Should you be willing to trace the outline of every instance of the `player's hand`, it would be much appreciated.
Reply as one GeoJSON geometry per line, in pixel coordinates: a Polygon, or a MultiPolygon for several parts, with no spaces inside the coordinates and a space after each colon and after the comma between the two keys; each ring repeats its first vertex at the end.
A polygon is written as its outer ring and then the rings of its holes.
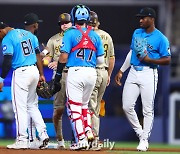
{"type": "Polygon", "coordinates": [[[120,81],[123,75],[123,72],[121,70],[116,74],[115,79],[116,85],[117,83],[120,87],[122,85],[120,81]]]}
{"type": "Polygon", "coordinates": [[[46,80],[44,75],[40,75],[39,81],[44,81],[45,83],[46,80]]]}
{"type": "Polygon", "coordinates": [[[4,83],[2,81],[0,84],[0,92],[4,91],[2,89],[4,85],[4,83]]]}
{"type": "Polygon", "coordinates": [[[147,54],[143,59],[144,62],[149,63],[150,63],[150,59],[151,60],[147,54]]]}
{"type": "Polygon", "coordinates": [[[110,83],[110,76],[108,76],[107,85],[108,87],[110,83]]]}
{"type": "Polygon", "coordinates": [[[48,67],[51,69],[56,70],[57,68],[57,63],[58,62],[54,61],[50,63],[49,62],[48,67]]]}

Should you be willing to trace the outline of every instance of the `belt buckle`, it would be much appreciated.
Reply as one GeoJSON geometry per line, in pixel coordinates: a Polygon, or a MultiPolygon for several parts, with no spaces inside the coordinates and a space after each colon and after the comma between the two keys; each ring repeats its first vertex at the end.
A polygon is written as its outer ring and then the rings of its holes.
{"type": "Polygon", "coordinates": [[[143,66],[133,66],[136,71],[142,71],[143,70],[143,66]]]}

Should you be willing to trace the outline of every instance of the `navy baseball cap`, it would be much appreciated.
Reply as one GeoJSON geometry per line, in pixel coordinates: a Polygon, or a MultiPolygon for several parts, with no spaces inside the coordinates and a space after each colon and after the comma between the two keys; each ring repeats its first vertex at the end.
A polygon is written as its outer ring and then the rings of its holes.
{"type": "Polygon", "coordinates": [[[149,17],[156,18],[156,13],[154,9],[147,7],[146,8],[142,8],[138,14],[136,14],[136,17],[149,17]]]}
{"type": "Polygon", "coordinates": [[[0,29],[4,29],[5,28],[9,26],[5,23],[3,22],[0,22],[0,29]]]}
{"type": "Polygon", "coordinates": [[[40,20],[38,16],[34,13],[28,13],[30,14],[26,14],[24,18],[24,24],[27,25],[31,25],[31,24],[43,22],[43,20],[40,20]]]}

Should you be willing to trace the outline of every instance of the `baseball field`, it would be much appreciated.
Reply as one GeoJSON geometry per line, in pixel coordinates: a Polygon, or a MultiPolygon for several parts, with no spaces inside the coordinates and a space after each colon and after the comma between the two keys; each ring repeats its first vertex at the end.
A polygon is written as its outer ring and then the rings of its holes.
{"type": "MultiPolygon", "coordinates": [[[[112,149],[109,143],[104,143],[103,148],[99,151],[72,151],[68,149],[64,150],[57,150],[52,148],[41,150],[19,150],[14,150],[8,149],[7,150],[6,145],[11,144],[15,141],[13,140],[0,140],[0,154],[60,154],[58,153],[65,154],[75,153],[82,154],[86,153],[89,154],[99,154],[103,153],[112,154],[137,154],[141,152],[136,151],[137,142],[112,142],[114,143],[112,149]]],[[[169,153],[176,154],[180,154],[180,145],[176,145],[160,144],[153,144],[155,143],[150,144],[149,150],[145,153],[154,154],[171,154],[169,153]]],[[[67,140],[66,145],[67,143],[66,147],[70,146],[67,144],[69,143],[67,140]]],[[[56,142],[51,142],[54,143],[56,142]]]]}

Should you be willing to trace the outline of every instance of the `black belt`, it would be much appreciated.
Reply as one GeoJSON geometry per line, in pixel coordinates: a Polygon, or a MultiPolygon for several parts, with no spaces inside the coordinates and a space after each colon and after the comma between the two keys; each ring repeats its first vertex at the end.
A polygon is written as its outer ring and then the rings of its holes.
{"type": "Polygon", "coordinates": [[[108,67],[96,67],[96,69],[101,69],[104,70],[102,69],[108,70],[108,67]]]}
{"type": "Polygon", "coordinates": [[[34,66],[36,66],[36,64],[32,64],[30,65],[26,65],[17,67],[16,69],[23,67],[34,66]]]}

